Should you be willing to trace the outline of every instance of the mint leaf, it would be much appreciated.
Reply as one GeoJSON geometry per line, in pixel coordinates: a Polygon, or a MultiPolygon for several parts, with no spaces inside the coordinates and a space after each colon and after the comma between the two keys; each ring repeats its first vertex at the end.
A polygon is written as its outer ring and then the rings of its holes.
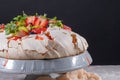
{"type": "Polygon", "coordinates": [[[19,29],[18,28],[14,22],[12,22],[8,23],[5,27],[5,31],[6,35],[8,35],[12,33],[17,33],[15,32],[19,29]]]}

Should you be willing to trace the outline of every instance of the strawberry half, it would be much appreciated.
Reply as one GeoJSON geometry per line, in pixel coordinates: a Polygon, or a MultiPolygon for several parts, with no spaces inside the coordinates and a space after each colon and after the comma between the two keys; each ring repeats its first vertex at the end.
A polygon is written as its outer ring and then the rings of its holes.
{"type": "Polygon", "coordinates": [[[34,22],[36,18],[36,16],[31,16],[27,17],[25,21],[27,27],[29,24],[35,25],[34,24],[34,22]]]}
{"type": "Polygon", "coordinates": [[[63,25],[63,29],[71,31],[72,30],[69,26],[63,25]]]}
{"type": "Polygon", "coordinates": [[[41,28],[41,31],[45,32],[47,29],[48,28],[41,28]]]}
{"type": "Polygon", "coordinates": [[[32,29],[31,33],[32,32],[36,34],[37,34],[41,33],[41,29],[39,28],[36,28],[32,29]]]}
{"type": "Polygon", "coordinates": [[[0,29],[4,29],[5,27],[5,25],[4,24],[0,24],[0,29]]]}
{"type": "Polygon", "coordinates": [[[48,20],[46,19],[41,19],[41,21],[40,26],[45,28],[48,24],[48,20]]]}
{"type": "Polygon", "coordinates": [[[35,26],[39,26],[41,21],[40,20],[40,19],[36,17],[36,18],[33,25],[35,26]]]}
{"type": "Polygon", "coordinates": [[[46,30],[46,28],[35,28],[30,32],[37,34],[42,33],[40,32],[45,32],[46,30]]]}
{"type": "Polygon", "coordinates": [[[5,27],[5,25],[4,24],[0,24],[0,32],[3,32],[5,27]]]}
{"type": "Polygon", "coordinates": [[[18,32],[17,32],[16,36],[18,37],[22,37],[28,35],[29,33],[23,30],[18,32]]]}
{"type": "Polygon", "coordinates": [[[9,40],[16,40],[21,39],[21,37],[15,36],[8,39],[9,40]]]}
{"type": "Polygon", "coordinates": [[[38,40],[44,40],[44,38],[40,36],[36,35],[35,39],[38,40]]]}
{"type": "Polygon", "coordinates": [[[45,35],[47,36],[49,40],[54,40],[54,39],[50,34],[50,32],[47,32],[45,35]]]}

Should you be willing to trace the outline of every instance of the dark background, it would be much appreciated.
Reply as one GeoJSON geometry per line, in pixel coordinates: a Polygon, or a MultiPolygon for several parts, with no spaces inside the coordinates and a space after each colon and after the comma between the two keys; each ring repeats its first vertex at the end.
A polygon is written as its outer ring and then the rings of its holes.
{"type": "Polygon", "coordinates": [[[73,31],[74,31],[80,34],[87,39],[87,40],[89,44],[89,49],[88,49],[92,56],[93,60],[94,60],[93,65],[107,65],[107,64],[111,65],[116,64],[116,65],[120,64],[120,54],[119,50],[120,42],[119,44],[120,38],[120,5],[119,0],[118,1],[116,0],[0,0],[0,23],[6,23],[10,21],[14,17],[18,15],[18,14],[22,14],[22,10],[23,11],[28,14],[32,15],[36,13],[37,12],[40,14],[48,13],[48,17],[52,17],[56,16],[60,19],[63,20],[64,24],[65,24],[72,27],[73,31]]]}

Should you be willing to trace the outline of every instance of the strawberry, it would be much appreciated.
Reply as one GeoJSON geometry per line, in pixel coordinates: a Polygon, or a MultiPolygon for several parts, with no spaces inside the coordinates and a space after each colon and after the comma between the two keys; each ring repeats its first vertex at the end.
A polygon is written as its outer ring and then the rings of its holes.
{"type": "Polygon", "coordinates": [[[15,36],[8,39],[9,40],[16,40],[21,39],[21,37],[15,36]]]}
{"type": "Polygon", "coordinates": [[[40,36],[36,35],[35,39],[38,40],[44,40],[44,38],[40,36]]]}
{"type": "Polygon", "coordinates": [[[5,27],[5,25],[4,24],[0,24],[0,29],[4,29],[5,27]]]}
{"type": "Polygon", "coordinates": [[[31,33],[32,32],[36,34],[37,34],[41,33],[41,29],[39,28],[36,28],[32,29],[31,33]]]}
{"type": "Polygon", "coordinates": [[[47,26],[48,24],[48,20],[46,19],[41,19],[41,21],[40,25],[42,28],[47,26]]]}
{"type": "Polygon", "coordinates": [[[40,27],[38,26],[42,27],[42,28],[47,26],[48,24],[48,20],[45,18],[39,18],[35,16],[31,16],[27,17],[25,21],[27,27],[29,24],[32,24],[32,26],[37,26],[40,27]]]}
{"type": "Polygon", "coordinates": [[[16,36],[18,37],[22,37],[28,35],[29,33],[24,31],[24,30],[17,32],[16,36]]]}
{"type": "Polygon", "coordinates": [[[3,32],[5,27],[5,25],[4,24],[0,24],[0,32],[3,32]]]}
{"type": "Polygon", "coordinates": [[[31,16],[27,17],[25,21],[27,27],[29,24],[35,25],[34,24],[34,22],[36,18],[36,16],[31,16]]]}
{"type": "Polygon", "coordinates": [[[41,28],[41,31],[45,32],[47,29],[48,28],[41,28]]]}
{"type": "Polygon", "coordinates": [[[47,36],[49,40],[54,40],[54,38],[52,38],[52,35],[51,37],[50,32],[47,32],[45,35],[47,36]]]}
{"type": "Polygon", "coordinates": [[[45,32],[46,30],[46,28],[35,28],[30,32],[37,34],[42,33],[40,32],[45,32]]]}
{"type": "Polygon", "coordinates": [[[39,18],[36,18],[33,25],[35,26],[39,26],[41,21],[40,20],[39,18]]]}
{"type": "Polygon", "coordinates": [[[71,31],[72,30],[69,26],[63,25],[63,29],[71,31]]]}

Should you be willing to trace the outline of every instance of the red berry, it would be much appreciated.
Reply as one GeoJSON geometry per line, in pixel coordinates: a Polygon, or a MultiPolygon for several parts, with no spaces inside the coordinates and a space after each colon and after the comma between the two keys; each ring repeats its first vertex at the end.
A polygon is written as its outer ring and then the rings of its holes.
{"type": "Polygon", "coordinates": [[[48,28],[41,28],[41,31],[45,32],[47,29],[48,28]]]}
{"type": "Polygon", "coordinates": [[[35,26],[39,26],[41,21],[40,20],[39,18],[36,18],[33,25],[35,26]]]}
{"type": "Polygon", "coordinates": [[[44,38],[40,36],[36,35],[35,39],[38,40],[44,40],[44,38]]]}
{"type": "Polygon", "coordinates": [[[42,19],[40,25],[42,27],[46,27],[48,24],[48,20],[46,19],[42,19]]]}
{"type": "Polygon", "coordinates": [[[41,33],[41,29],[39,28],[34,28],[31,32],[36,33],[34,34],[38,34],[41,33]]]}
{"type": "Polygon", "coordinates": [[[15,36],[8,39],[9,40],[16,40],[21,39],[21,37],[15,36]]]}
{"type": "Polygon", "coordinates": [[[64,25],[63,28],[63,29],[71,31],[72,29],[68,26],[64,25]]]}
{"type": "Polygon", "coordinates": [[[18,37],[22,37],[28,35],[29,33],[24,31],[24,30],[17,32],[16,36],[18,37]]]}
{"type": "Polygon", "coordinates": [[[0,24],[0,29],[4,29],[5,27],[5,25],[4,24],[0,24]]]}
{"type": "Polygon", "coordinates": [[[25,21],[27,27],[29,24],[35,25],[34,24],[34,22],[36,18],[36,16],[31,16],[27,17],[25,21]]]}

